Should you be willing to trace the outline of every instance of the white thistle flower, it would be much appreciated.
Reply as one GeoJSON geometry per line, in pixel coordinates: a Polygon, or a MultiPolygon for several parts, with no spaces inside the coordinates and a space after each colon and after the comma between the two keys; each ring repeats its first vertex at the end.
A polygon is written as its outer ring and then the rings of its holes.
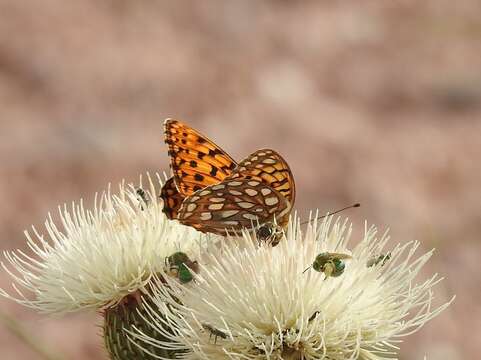
{"type": "Polygon", "coordinates": [[[11,295],[0,288],[0,294],[19,303],[46,313],[62,313],[88,308],[102,308],[114,305],[126,296],[142,288],[148,284],[153,274],[158,273],[165,265],[164,259],[179,250],[190,255],[196,255],[202,247],[201,240],[205,237],[193,229],[168,220],[162,212],[162,203],[158,201],[157,189],[162,185],[158,175],[155,181],[148,177],[148,188],[145,192],[150,203],[144,204],[132,185],[120,184],[119,194],[112,194],[110,189],[95,199],[94,209],[91,211],[84,208],[82,201],[77,205],[73,203],[70,209],[66,206],[59,208],[62,228],[58,228],[50,215],[45,224],[48,237],[44,237],[33,227],[33,236],[26,232],[28,246],[36,256],[31,256],[22,251],[4,252],[4,256],[10,265],[1,264],[14,280],[13,286],[17,295],[11,295]]]}
{"type": "Polygon", "coordinates": [[[318,225],[317,219],[309,225],[306,233],[302,234],[298,225],[291,224],[284,240],[276,247],[260,246],[245,232],[243,245],[227,238],[225,247],[207,256],[195,280],[195,286],[186,288],[170,281],[170,289],[161,285],[155,290],[153,300],[154,306],[147,309],[147,321],[169,340],[155,339],[139,330],[130,334],[148,346],[174,350],[187,349],[180,357],[187,359],[325,359],[334,360],[357,359],[373,360],[396,358],[397,346],[403,336],[411,334],[447,307],[450,302],[436,308],[432,306],[433,295],[432,289],[441,279],[436,275],[421,283],[414,281],[420,270],[432,255],[432,251],[418,257],[414,255],[420,243],[412,242],[397,246],[389,252],[389,257],[373,266],[372,258],[384,253],[388,238],[386,234],[378,237],[376,227],[366,228],[363,239],[349,252],[348,243],[352,228],[345,222],[333,221],[331,216],[318,225]],[[305,269],[312,265],[317,255],[325,252],[347,254],[352,258],[344,261],[346,266],[342,276],[330,277],[311,268],[304,273],[305,269]]]}

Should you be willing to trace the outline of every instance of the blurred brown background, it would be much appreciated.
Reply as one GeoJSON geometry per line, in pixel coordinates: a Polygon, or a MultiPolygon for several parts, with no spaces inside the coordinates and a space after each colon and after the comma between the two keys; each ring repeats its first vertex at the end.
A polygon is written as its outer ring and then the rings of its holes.
{"type": "MultiPolygon", "coordinates": [[[[424,275],[437,272],[447,277],[435,293],[439,303],[457,293],[455,305],[402,344],[401,359],[451,359],[479,358],[481,325],[480,287],[481,173],[481,4],[478,0],[374,1],[264,1],[196,1],[188,2],[107,0],[63,1],[57,0],[31,1],[0,0],[0,250],[25,249],[23,230],[33,224],[41,226],[48,211],[62,203],[83,198],[90,204],[94,193],[123,178],[135,181],[140,173],[168,170],[167,153],[162,141],[162,120],[167,117],[181,118],[216,141],[237,160],[260,147],[273,147],[286,157],[294,173],[298,189],[297,208],[303,217],[312,209],[330,210],[359,201],[363,207],[348,214],[360,228],[365,218],[383,229],[390,227],[394,241],[422,240],[424,249],[438,248],[424,275]]],[[[0,298],[1,311],[13,315],[53,351],[71,359],[106,359],[96,326],[101,321],[96,314],[76,314],[52,320],[0,298]]],[[[1,359],[39,359],[31,350],[4,329],[0,328],[1,359]]],[[[1,271],[0,286],[9,288],[10,279],[1,271]]]]}

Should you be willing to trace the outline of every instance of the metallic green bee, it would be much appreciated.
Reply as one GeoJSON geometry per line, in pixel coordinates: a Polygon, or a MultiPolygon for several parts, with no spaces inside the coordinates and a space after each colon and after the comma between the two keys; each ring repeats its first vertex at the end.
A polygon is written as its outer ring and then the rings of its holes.
{"type": "Polygon", "coordinates": [[[165,264],[168,271],[174,276],[178,277],[181,283],[187,283],[193,280],[193,275],[191,271],[198,272],[198,261],[192,261],[188,256],[188,255],[182,252],[177,252],[172,255],[165,258],[165,264]]]}
{"type": "Polygon", "coordinates": [[[213,335],[214,337],[214,344],[216,344],[218,336],[219,337],[223,339],[227,339],[227,334],[207,324],[202,324],[202,327],[206,330],[210,332],[210,336],[209,338],[210,340],[213,335]]]}
{"type": "Polygon", "coordinates": [[[387,261],[391,258],[391,253],[387,253],[386,255],[382,254],[379,255],[372,258],[367,261],[366,266],[368,267],[377,266],[380,262],[383,267],[387,261]]]}
{"type": "Polygon", "coordinates": [[[324,252],[317,255],[312,265],[306,269],[305,269],[303,273],[307,271],[311,267],[318,272],[323,272],[326,277],[337,277],[341,275],[344,271],[345,267],[344,259],[350,259],[352,256],[345,254],[324,252]]]}

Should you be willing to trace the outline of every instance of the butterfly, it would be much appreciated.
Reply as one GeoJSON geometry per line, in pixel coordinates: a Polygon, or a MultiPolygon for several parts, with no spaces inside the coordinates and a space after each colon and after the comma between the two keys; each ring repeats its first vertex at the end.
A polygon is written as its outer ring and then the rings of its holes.
{"type": "Polygon", "coordinates": [[[226,236],[232,230],[255,227],[258,239],[265,240],[274,245],[278,242],[288,221],[295,199],[295,185],[292,173],[286,161],[273,149],[259,149],[237,164],[227,153],[205,136],[178,120],[168,119],[165,122],[165,141],[168,145],[173,175],[164,185],[160,195],[164,203],[164,211],[169,219],[178,219],[182,224],[191,226],[202,232],[226,236]]]}

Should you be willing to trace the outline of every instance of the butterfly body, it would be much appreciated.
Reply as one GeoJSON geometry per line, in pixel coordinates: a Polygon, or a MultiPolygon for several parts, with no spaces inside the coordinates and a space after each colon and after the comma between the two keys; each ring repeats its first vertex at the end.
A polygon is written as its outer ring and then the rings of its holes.
{"type": "Polygon", "coordinates": [[[175,120],[167,120],[165,124],[165,133],[174,176],[162,187],[161,196],[164,201],[164,211],[169,218],[178,220],[182,223],[203,232],[224,235],[246,228],[255,230],[258,239],[267,241],[273,244],[279,240],[287,224],[295,199],[295,186],[292,174],[286,161],[276,152],[270,149],[259,149],[238,164],[227,154],[210,140],[190,127],[175,120]]]}

